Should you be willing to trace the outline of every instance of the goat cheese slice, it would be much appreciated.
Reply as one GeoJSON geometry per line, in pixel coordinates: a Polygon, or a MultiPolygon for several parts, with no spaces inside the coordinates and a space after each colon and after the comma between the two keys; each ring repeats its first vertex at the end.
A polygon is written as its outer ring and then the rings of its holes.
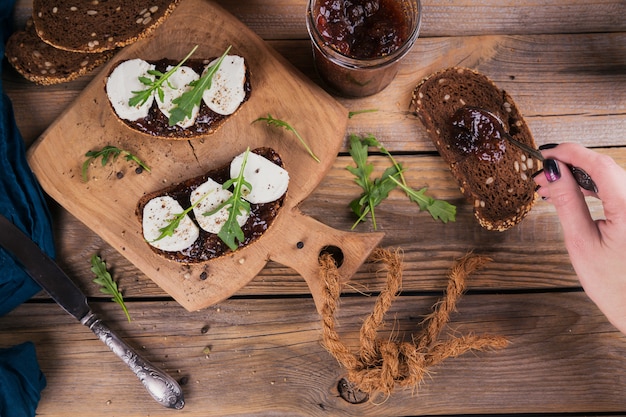
{"type": "MultiPolygon", "coordinates": [[[[233,194],[228,190],[223,188],[222,185],[211,179],[208,180],[196,188],[190,195],[190,201],[193,205],[204,196],[204,197],[193,209],[196,220],[202,229],[210,233],[218,234],[224,223],[228,220],[229,214],[228,206],[223,207],[214,214],[206,216],[204,213],[211,212],[221,204],[227,200],[233,194]]],[[[243,212],[236,217],[239,226],[244,226],[250,214],[243,212]]]]}
{"type": "MultiPolygon", "coordinates": [[[[181,66],[164,82],[162,87],[163,93],[163,101],[156,95],[157,104],[162,113],[169,119],[171,110],[176,106],[172,101],[191,89],[190,83],[199,79],[199,75],[191,68],[186,66],[181,66]]],[[[187,128],[193,125],[198,114],[199,110],[199,106],[195,106],[192,111],[192,118],[187,117],[176,125],[183,128],[187,128]]],[[[167,71],[171,70],[174,66],[168,66],[167,71]]]]}
{"type": "MultiPolygon", "coordinates": [[[[244,178],[251,185],[252,191],[244,187],[243,198],[254,204],[260,204],[274,201],[281,197],[286,191],[289,183],[289,175],[287,171],[261,155],[249,152],[243,174],[244,178]]],[[[237,178],[240,172],[245,153],[234,158],[230,166],[230,172],[231,178],[237,178]]]]}
{"type": "Polygon", "coordinates": [[[142,223],[144,239],[151,245],[160,250],[176,252],[187,248],[192,245],[199,236],[199,229],[187,214],[182,220],[171,236],[166,236],[156,241],[161,234],[160,229],[165,227],[173,220],[175,216],[185,211],[176,200],[168,196],[159,196],[149,201],[145,206],[143,212],[143,219],[142,223]]]}
{"type": "MultiPolygon", "coordinates": [[[[213,111],[222,115],[229,115],[235,112],[245,98],[245,89],[244,89],[246,70],[244,58],[236,55],[226,55],[217,71],[213,76],[211,87],[206,90],[203,94],[203,100],[208,107],[213,111]]],[[[218,60],[218,58],[208,64],[202,75],[206,73],[208,67],[215,64],[218,60]]]]}
{"type": "Polygon", "coordinates": [[[107,79],[106,88],[107,95],[116,113],[120,118],[131,121],[146,117],[154,100],[154,94],[143,104],[135,106],[129,106],[129,100],[136,94],[132,91],[141,91],[149,88],[139,80],[139,77],[145,77],[154,80],[154,76],[147,72],[155,69],[155,65],[149,63],[141,59],[132,59],[123,62],[114,69],[107,79]]]}

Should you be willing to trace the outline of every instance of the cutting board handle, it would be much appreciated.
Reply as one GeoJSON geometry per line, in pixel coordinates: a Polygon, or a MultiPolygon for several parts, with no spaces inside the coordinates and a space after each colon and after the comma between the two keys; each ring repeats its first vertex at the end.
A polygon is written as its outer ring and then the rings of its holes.
{"type": "Polygon", "coordinates": [[[304,215],[299,209],[295,208],[288,212],[282,213],[280,221],[287,223],[283,225],[274,224],[275,230],[281,230],[284,234],[280,248],[270,249],[270,259],[292,268],[304,278],[310,288],[318,313],[322,308],[323,283],[321,282],[319,257],[325,252],[330,253],[339,265],[338,271],[341,275],[343,283],[350,279],[371,253],[379,244],[384,236],[383,232],[363,233],[341,231],[330,227],[309,216],[304,215]]]}

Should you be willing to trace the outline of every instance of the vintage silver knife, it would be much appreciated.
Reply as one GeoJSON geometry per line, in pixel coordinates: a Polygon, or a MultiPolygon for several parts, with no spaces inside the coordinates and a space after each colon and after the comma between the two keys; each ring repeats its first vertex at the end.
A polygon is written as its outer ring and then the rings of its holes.
{"type": "Polygon", "coordinates": [[[0,246],[8,251],[32,278],[36,282],[66,311],[84,325],[88,327],[132,370],[155,400],[165,407],[176,409],[182,409],[184,405],[183,393],[178,383],[166,373],[143,358],[102,322],[92,311],[88,304],[86,297],[74,283],[51,258],[46,255],[34,242],[7,218],[0,214],[0,246]]]}

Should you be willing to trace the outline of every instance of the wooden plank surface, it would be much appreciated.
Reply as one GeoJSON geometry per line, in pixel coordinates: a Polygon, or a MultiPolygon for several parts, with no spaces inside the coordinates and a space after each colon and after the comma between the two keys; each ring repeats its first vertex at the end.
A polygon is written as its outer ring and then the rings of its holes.
{"type": "MultiPolygon", "coordinates": [[[[292,269],[272,261],[230,300],[197,312],[187,312],[110,245],[57,204],[51,201],[60,264],[88,295],[105,320],[150,359],[182,381],[188,404],[180,414],[195,416],[260,415],[310,416],[343,415],[363,416],[505,414],[626,415],[626,337],[615,330],[581,290],[562,242],[561,230],[552,205],[540,201],[521,225],[502,234],[481,230],[418,120],[407,111],[411,90],[423,76],[444,66],[463,65],[482,71],[511,94],[525,116],[538,144],[574,141],[611,155],[626,168],[626,2],[619,0],[492,1],[423,1],[422,35],[402,65],[397,79],[379,96],[361,99],[337,99],[349,110],[378,109],[347,120],[347,133],[373,133],[408,168],[407,179],[413,187],[429,186],[429,194],[458,205],[457,222],[444,225],[436,222],[395,191],[378,209],[379,230],[386,233],[382,246],[402,249],[404,266],[403,295],[393,304],[383,335],[409,339],[441,294],[451,262],[471,250],[493,257],[493,262],[472,276],[446,335],[489,332],[506,336],[512,343],[503,351],[469,354],[450,360],[435,368],[417,392],[398,389],[392,396],[357,405],[346,403],[337,393],[337,382],[346,374],[321,345],[320,319],[304,279],[292,269]],[[127,298],[133,321],[127,324],[120,308],[99,293],[90,271],[89,257],[98,252],[107,262],[127,298]]],[[[132,374],[89,332],[42,295],[0,319],[0,347],[33,340],[48,383],[37,413],[44,416],[155,416],[172,414],[151,400],[132,374]]],[[[219,0],[219,4],[239,18],[304,75],[321,85],[314,71],[304,20],[305,0],[219,0]]],[[[13,103],[19,128],[29,145],[76,99],[96,74],[59,86],[39,87],[24,80],[4,63],[2,84],[13,103]]],[[[346,205],[360,192],[345,167],[351,163],[345,138],[335,163],[314,192],[299,207],[306,214],[338,230],[349,230],[355,220],[346,205]]],[[[373,307],[373,298],[384,286],[377,265],[367,262],[353,276],[342,297],[339,313],[340,334],[356,349],[358,328],[373,307]]],[[[31,0],[17,0],[15,22],[22,25],[31,11],[31,0]]],[[[376,154],[372,159],[379,173],[387,166],[386,158],[376,154]]],[[[600,204],[590,198],[589,203],[595,216],[602,216],[600,204]]],[[[371,222],[357,227],[359,231],[372,231],[371,222]]]]}
{"type": "MultiPolygon", "coordinates": [[[[377,397],[363,404],[349,404],[338,395],[337,384],[346,374],[320,344],[321,327],[311,299],[231,300],[200,312],[187,313],[172,302],[137,302],[130,305],[133,322],[128,325],[119,309],[109,303],[96,303],[95,307],[143,354],[183,383],[187,404],[179,414],[193,416],[261,415],[312,416],[342,415],[351,416],[373,415],[378,416],[491,413],[604,412],[623,412],[626,381],[618,375],[626,373],[626,338],[614,330],[581,292],[569,293],[540,293],[531,298],[524,294],[470,295],[462,299],[450,325],[451,335],[492,333],[508,337],[510,346],[500,351],[469,354],[445,361],[434,368],[418,390],[398,390],[388,398],[377,397]]],[[[12,343],[31,339],[39,346],[38,355],[48,381],[38,413],[43,416],[162,416],[173,414],[149,398],[132,373],[83,327],[55,306],[48,304],[26,304],[0,320],[0,331],[12,343]]],[[[389,313],[386,329],[393,337],[408,339],[419,331],[419,322],[437,300],[438,296],[402,296],[389,313]]],[[[371,309],[374,300],[362,296],[343,299],[338,316],[340,336],[354,351],[358,348],[358,327],[371,309]]],[[[390,337],[386,331],[380,337],[390,337]]]]}
{"type": "MultiPolygon", "coordinates": [[[[538,0],[522,2],[511,0],[463,0],[443,2],[435,0],[421,0],[423,16],[419,37],[452,36],[470,36],[480,34],[542,34],[623,32],[626,27],[623,17],[626,11],[626,6],[622,0],[538,0]]],[[[268,40],[285,39],[308,39],[304,17],[307,0],[246,0],[242,1],[218,0],[217,2],[263,38],[268,40]]],[[[32,0],[16,0],[15,22],[17,26],[23,25],[32,13],[32,0]]]]}

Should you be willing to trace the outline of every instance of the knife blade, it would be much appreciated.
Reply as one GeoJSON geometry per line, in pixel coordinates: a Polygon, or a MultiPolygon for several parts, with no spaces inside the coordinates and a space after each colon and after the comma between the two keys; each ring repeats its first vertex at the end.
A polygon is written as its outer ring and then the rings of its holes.
{"type": "Polygon", "coordinates": [[[4,248],[24,269],[32,279],[36,282],[67,312],[88,328],[120,358],[132,370],[155,400],[165,407],[176,409],[182,409],[184,405],[183,393],[178,383],[166,373],[146,360],[127,344],[92,311],[84,294],[56,263],[33,241],[7,218],[0,214],[0,247],[4,248]]]}

